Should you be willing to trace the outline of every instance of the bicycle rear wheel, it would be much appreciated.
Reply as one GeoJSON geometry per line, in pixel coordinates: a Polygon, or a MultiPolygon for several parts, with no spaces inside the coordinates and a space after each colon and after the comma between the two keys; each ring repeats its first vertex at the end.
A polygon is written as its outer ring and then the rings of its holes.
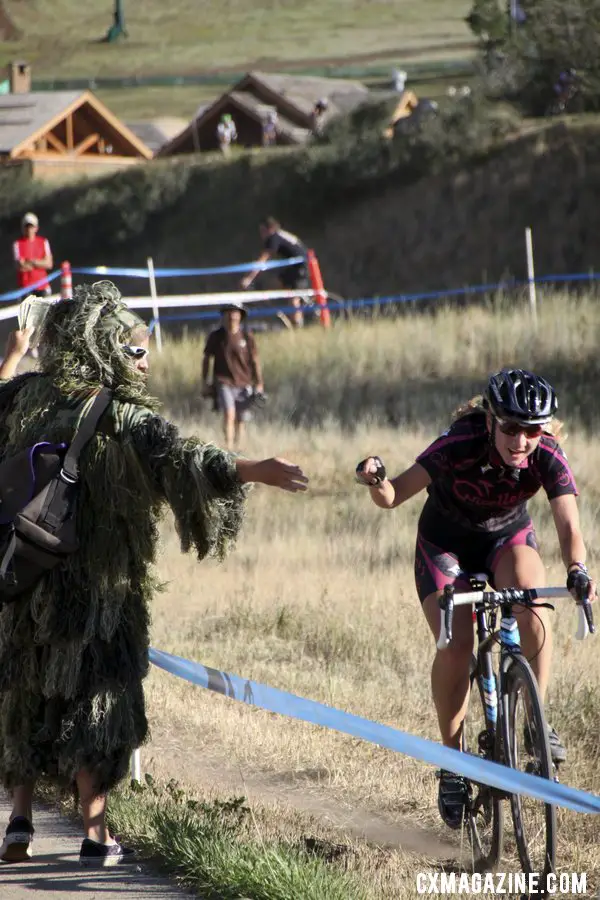
{"type": "MultiPolygon", "coordinates": [[[[493,787],[471,781],[469,785],[469,801],[465,814],[466,823],[471,846],[473,868],[475,872],[484,872],[493,871],[501,858],[503,847],[503,827],[504,811],[501,800],[493,787]]],[[[491,729],[487,720],[484,688],[476,661],[473,659],[471,670],[471,693],[469,707],[463,724],[462,743],[463,751],[493,761],[499,761],[498,755],[500,746],[499,723],[496,730],[491,729]]]]}
{"type": "MultiPolygon", "coordinates": [[[[553,779],[553,769],[548,738],[548,729],[536,679],[526,659],[512,657],[506,672],[504,693],[505,713],[502,717],[504,742],[507,752],[507,762],[512,768],[548,779],[553,779]]],[[[510,794],[511,809],[518,852],[523,873],[538,874],[540,885],[545,884],[547,874],[555,870],[556,815],[554,806],[524,795],[510,794]]]]}

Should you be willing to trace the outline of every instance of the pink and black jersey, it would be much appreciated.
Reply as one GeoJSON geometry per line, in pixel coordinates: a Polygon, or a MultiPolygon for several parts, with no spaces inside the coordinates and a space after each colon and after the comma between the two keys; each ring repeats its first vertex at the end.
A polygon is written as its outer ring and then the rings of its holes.
{"type": "Polygon", "coordinates": [[[432,480],[419,528],[433,540],[444,531],[447,535],[449,522],[453,534],[493,534],[509,532],[525,526],[529,519],[526,502],[543,487],[549,500],[565,494],[577,495],[578,491],[566,457],[556,440],[546,433],[542,436],[536,449],[527,459],[524,467],[516,469],[504,465],[498,454],[491,448],[484,414],[475,413],[459,419],[441,436],[428,447],[416,460],[427,472],[432,480]]]}

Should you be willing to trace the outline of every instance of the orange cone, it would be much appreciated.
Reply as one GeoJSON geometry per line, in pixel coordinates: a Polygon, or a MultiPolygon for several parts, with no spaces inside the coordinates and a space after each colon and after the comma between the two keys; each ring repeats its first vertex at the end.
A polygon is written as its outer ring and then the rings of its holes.
{"type": "Polygon", "coordinates": [[[320,267],[316,256],[313,250],[308,250],[307,255],[307,261],[309,277],[312,289],[315,293],[315,297],[316,301],[321,308],[320,313],[320,322],[323,327],[330,327],[331,323],[330,311],[327,307],[327,295],[325,291],[320,267]]]}

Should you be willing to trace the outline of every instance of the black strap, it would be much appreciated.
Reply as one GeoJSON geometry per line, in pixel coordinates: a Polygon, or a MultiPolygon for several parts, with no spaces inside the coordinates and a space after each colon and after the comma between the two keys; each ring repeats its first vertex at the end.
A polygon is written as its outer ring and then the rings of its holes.
{"type": "Polygon", "coordinates": [[[78,462],[80,454],[95,432],[99,420],[109,405],[112,399],[112,392],[107,388],[102,388],[96,396],[90,408],[81,420],[65,456],[61,475],[65,476],[67,480],[77,481],[79,473],[78,468],[78,462]]]}

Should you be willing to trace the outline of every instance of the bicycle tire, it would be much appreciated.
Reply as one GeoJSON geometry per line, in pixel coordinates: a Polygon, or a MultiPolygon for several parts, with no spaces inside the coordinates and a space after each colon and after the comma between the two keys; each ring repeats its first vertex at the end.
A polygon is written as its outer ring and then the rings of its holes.
{"type": "MultiPolygon", "coordinates": [[[[472,854],[473,870],[480,873],[494,871],[502,857],[504,830],[504,808],[496,790],[487,785],[469,782],[469,801],[465,816],[472,854]]],[[[468,752],[487,760],[500,761],[500,721],[497,722],[495,738],[492,747],[488,738],[489,732],[486,714],[486,707],[477,659],[473,657],[471,666],[470,685],[470,700],[462,731],[462,752],[468,752]]]]}
{"type": "MultiPolygon", "coordinates": [[[[504,683],[502,702],[506,704],[501,717],[507,764],[514,768],[549,779],[553,779],[553,767],[548,737],[548,729],[536,679],[528,662],[523,657],[512,657],[507,667],[504,683]],[[529,743],[525,737],[525,720],[522,727],[523,735],[516,719],[520,696],[529,698],[524,703],[524,716],[530,729],[529,743]],[[520,737],[525,752],[520,753],[520,737]]],[[[518,794],[511,794],[510,799],[515,838],[523,873],[538,874],[540,885],[546,884],[547,875],[555,869],[556,837],[556,811],[553,805],[518,794]],[[535,824],[530,827],[529,819],[535,816],[535,824]]]]}

